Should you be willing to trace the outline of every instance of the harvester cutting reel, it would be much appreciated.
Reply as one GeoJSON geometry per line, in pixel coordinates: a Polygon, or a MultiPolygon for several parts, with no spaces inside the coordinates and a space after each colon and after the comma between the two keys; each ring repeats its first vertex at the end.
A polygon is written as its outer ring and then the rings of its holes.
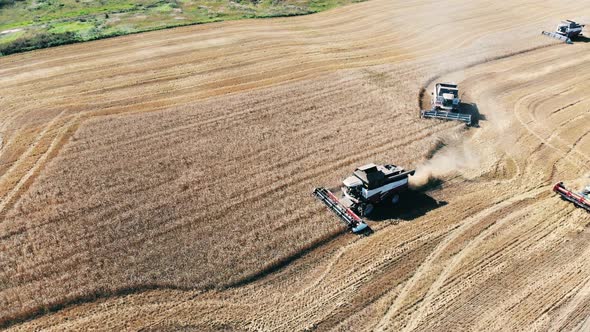
{"type": "Polygon", "coordinates": [[[349,208],[343,205],[339,199],[330,191],[325,188],[321,187],[314,190],[313,194],[341,219],[351,232],[355,234],[366,235],[370,234],[372,232],[368,225],[354,212],[349,208]]]}
{"type": "Polygon", "coordinates": [[[464,122],[468,126],[473,126],[472,119],[472,115],[468,114],[453,112],[445,111],[434,109],[431,110],[422,110],[420,116],[422,118],[431,118],[443,120],[447,120],[464,122]]]}

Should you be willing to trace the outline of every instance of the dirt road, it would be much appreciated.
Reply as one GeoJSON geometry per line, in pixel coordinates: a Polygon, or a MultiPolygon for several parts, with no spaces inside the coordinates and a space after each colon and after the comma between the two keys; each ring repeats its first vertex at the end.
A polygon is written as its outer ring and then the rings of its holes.
{"type": "Polygon", "coordinates": [[[428,1],[397,1],[373,0],[306,17],[222,23],[141,34],[0,58],[0,128],[4,143],[0,155],[0,247],[0,322],[15,330],[61,329],[314,330],[534,330],[583,329],[590,311],[589,215],[558,199],[549,189],[561,179],[574,188],[589,182],[590,136],[589,43],[566,45],[539,35],[562,18],[590,17],[590,1],[562,7],[560,1],[450,1],[443,7],[428,1]],[[409,196],[404,206],[370,222],[376,233],[363,239],[343,233],[336,219],[309,195],[314,186],[334,186],[358,164],[375,161],[418,167],[431,158],[430,170],[442,178],[441,186],[409,196]],[[455,81],[463,88],[462,98],[479,112],[479,128],[418,118],[420,93],[436,79],[455,81]]]}

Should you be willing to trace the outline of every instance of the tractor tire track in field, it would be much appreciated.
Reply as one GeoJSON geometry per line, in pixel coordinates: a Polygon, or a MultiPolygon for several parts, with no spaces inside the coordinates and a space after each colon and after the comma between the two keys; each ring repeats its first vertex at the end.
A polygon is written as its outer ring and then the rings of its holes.
{"type": "Polygon", "coordinates": [[[521,105],[526,102],[526,99],[532,96],[524,96],[516,103],[514,108],[515,112],[516,118],[523,127],[531,134],[535,137],[546,146],[563,154],[565,153],[564,160],[568,162],[573,166],[587,170],[588,168],[586,161],[589,160],[586,156],[576,151],[578,154],[583,156],[585,160],[583,161],[578,160],[570,158],[570,156],[559,147],[551,143],[540,134],[536,131],[523,119],[520,111],[529,109],[521,105]]]}
{"type": "MultiPolygon", "coordinates": [[[[444,265],[443,269],[438,275],[436,280],[429,288],[423,298],[418,305],[417,310],[413,313],[403,331],[410,331],[416,329],[419,323],[424,320],[424,319],[428,313],[424,311],[432,304],[433,298],[443,285],[447,279],[460,262],[468,256],[474,248],[481,244],[484,239],[504,225],[507,221],[511,221],[515,215],[522,214],[532,207],[528,206],[523,209],[520,209],[503,216],[499,220],[495,220],[491,226],[488,226],[474,238],[469,241],[458,253],[454,253],[453,257],[449,263],[444,265]]],[[[534,199],[536,195],[547,191],[548,188],[544,188],[540,191],[535,194],[522,199],[534,199]]]]}
{"type": "Polygon", "coordinates": [[[0,179],[5,177],[11,174],[15,169],[19,167],[22,162],[22,159],[25,159],[31,156],[32,153],[39,143],[43,138],[49,130],[53,129],[53,125],[55,124],[57,120],[61,118],[65,111],[63,111],[53,118],[43,129],[35,138],[29,146],[29,148],[23,153],[23,157],[12,164],[13,165],[9,168],[7,170],[0,179]]]}
{"type": "Polygon", "coordinates": [[[435,82],[440,81],[443,76],[448,75],[461,70],[465,70],[469,69],[485,64],[506,59],[517,56],[524,55],[543,49],[554,47],[560,45],[552,44],[547,45],[542,45],[519,51],[497,56],[475,62],[441,72],[434,76],[428,79],[424,85],[420,88],[418,96],[418,106],[420,110],[424,110],[428,108],[424,103],[424,99],[427,94],[426,92],[435,82]]]}
{"type": "MultiPolygon", "coordinates": [[[[485,62],[497,60],[524,53],[530,52],[536,49],[553,46],[554,45],[543,45],[545,46],[534,47],[536,48],[529,49],[500,56],[487,60],[481,61],[465,67],[466,68],[472,67],[485,62]]],[[[104,115],[109,115],[113,114],[113,111],[108,110],[111,109],[115,110],[115,113],[130,112],[119,106],[115,106],[110,108],[108,107],[104,108],[98,113],[104,113],[104,115]]],[[[420,96],[424,96],[425,87],[427,86],[439,77],[443,75],[444,73],[431,79],[427,85],[420,90],[420,96]]],[[[317,69],[322,68],[326,68],[321,66],[316,68],[306,69],[305,70],[317,73],[317,69]]],[[[259,81],[253,81],[249,83],[249,85],[256,86],[260,87],[259,81]]],[[[225,94],[225,88],[227,85],[222,82],[220,84],[223,88],[225,94]]],[[[198,88],[198,86],[187,87],[188,90],[190,90],[198,88]]],[[[155,109],[152,109],[152,111],[168,107],[166,106],[161,106],[160,108],[156,107],[155,109]]],[[[134,103],[134,107],[138,107],[141,106],[141,102],[139,103],[134,103]]],[[[24,155],[26,159],[26,157],[30,151],[26,151],[24,155]]],[[[163,100],[158,100],[156,104],[162,103],[163,100]]],[[[290,71],[288,75],[292,76],[294,72],[290,71]]],[[[298,78],[298,79],[302,79],[306,77],[305,75],[298,78]]],[[[386,49],[386,46],[382,46],[381,49],[386,49]]],[[[215,84],[217,83],[207,83],[207,85],[215,84]]],[[[333,69],[329,69],[329,71],[335,70],[334,67],[333,69]]],[[[86,106],[92,108],[90,104],[86,106]]],[[[35,146],[32,144],[31,149],[35,146]]],[[[297,67],[301,68],[301,64],[297,67]]],[[[232,78],[233,81],[237,78],[232,78]]],[[[151,104],[147,103],[146,106],[151,104]]],[[[282,82],[286,82],[283,79],[282,82]]],[[[0,211],[4,209],[0,208],[0,211]]],[[[274,79],[276,80],[276,74],[275,77],[274,79]]],[[[421,97],[420,100],[420,105],[421,103],[421,97]]],[[[196,90],[201,90],[200,88],[196,90]]],[[[69,106],[74,106],[73,104],[69,106]]],[[[367,64],[362,65],[366,66],[367,64]]],[[[350,67],[354,68],[355,66],[350,67]]],[[[383,60],[380,61],[383,62],[383,60]]]]}
{"type": "Polygon", "coordinates": [[[403,301],[407,301],[408,296],[410,295],[413,289],[423,276],[429,273],[436,261],[440,259],[451,243],[477,224],[477,221],[496,212],[520,201],[533,198],[547,190],[547,188],[542,188],[533,191],[524,193],[492,206],[479,212],[475,215],[466,219],[462,222],[456,225],[450,234],[443,241],[439,243],[435,249],[420,266],[413,275],[410,280],[407,281],[402,290],[376,327],[375,331],[384,331],[386,326],[394,315],[402,309],[403,305],[403,301]]]}
{"type": "MultiPolygon", "coordinates": [[[[388,310],[385,315],[376,327],[376,331],[382,331],[393,315],[401,309],[401,301],[405,300],[412,290],[416,283],[422,275],[427,273],[434,261],[439,259],[441,254],[445,251],[447,245],[457,238],[464,232],[473,226],[470,222],[466,221],[452,231],[451,235],[438,245],[434,251],[406,284],[399,295],[396,297],[396,301],[388,310]]],[[[539,50],[559,45],[544,45],[526,50],[512,53],[473,63],[468,65],[443,72],[430,78],[420,89],[418,96],[418,101],[419,109],[426,109],[424,102],[427,89],[435,82],[440,81],[443,76],[448,75],[459,70],[465,70],[486,64],[511,58],[516,56],[523,55],[539,50]]],[[[442,284],[446,279],[452,270],[462,259],[466,255],[462,250],[461,253],[455,255],[451,264],[446,266],[444,271],[440,274],[438,279],[432,285],[423,299],[425,301],[419,301],[417,314],[413,313],[408,324],[404,326],[404,331],[409,331],[415,329],[418,322],[424,318],[420,308],[426,307],[432,299],[433,294],[442,284]]],[[[535,192],[534,196],[528,193],[514,197],[507,201],[482,211],[478,214],[478,218],[470,218],[467,220],[479,219],[504,207],[524,199],[530,199],[548,189],[544,188],[535,192]]],[[[473,243],[478,243],[491,231],[487,228],[486,231],[473,240],[463,249],[468,251],[473,247],[473,243]]],[[[548,144],[544,139],[543,143],[548,144]]],[[[527,125],[520,121],[525,126],[527,125]]]]}
{"type": "MultiPolygon", "coordinates": [[[[546,138],[554,123],[535,124],[547,109],[544,98],[526,91],[557,80],[556,74],[586,60],[575,56],[584,52],[584,45],[564,46],[536,34],[519,35],[514,31],[530,31],[562,14],[584,12],[584,3],[565,8],[549,2],[533,11],[529,2],[482,4],[452,0],[453,19],[429,2],[420,0],[401,3],[377,0],[309,17],[229,23],[124,37],[131,45],[109,40],[88,44],[99,51],[92,55],[84,44],[8,58],[0,71],[14,76],[13,82],[0,77],[1,87],[37,87],[36,104],[15,93],[9,93],[9,105],[23,105],[22,111],[66,109],[77,116],[62,126],[39,163],[34,165],[10,204],[0,208],[6,216],[0,243],[6,250],[8,272],[0,276],[0,307],[8,302],[9,323],[15,330],[43,328],[93,329],[151,328],[155,330],[184,326],[198,330],[218,328],[255,330],[340,329],[344,330],[389,329],[431,326],[470,328],[482,322],[460,315],[479,313],[465,311],[475,290],[458,283],[462,274],[487,290],[481,311],[501,300],[494,281],[484,279],[499,268],[512,268],[511,254],[531,238],[553,237],[551,226],[521,234],[522,243],[501,239],[507,247],[484,262],[472,259],[489,235],[500,236],[513,218],[522,216],[522,233],[543,214],[529,214],[529,201],[549,194],[545,174],[557,177],[583,161],[577,151],[586,143],[579,130],[569,136],[546,138]],[[330,213],[303,194],[316,185],[331,185],[349,168],[364,161],[397,162],[405,166],[419,165],[438,135],[458,134],[457,125],[415,118],[416,97],[422,110],[427,89],[433,82],[464,72],[473,102],[488,101],[487,89],[498,96],[486,107],[510,119],[507,133],[492,125],[462,133],[469,148],[484,152],[481,169],[451,176],[435,191],[425,194],[425,201],[444,201],[391,228],[398,221],[375,222],[378,233],[363,239],[344,237],[330,213]],[[528,152],[494,150],[487,143],[508,135],[528,152]],[[572,61],[546,71],[538,70],[524,83],[527,59],[537,69],[555,60],[556,53],[572,61]],[[58,201],[60,212],[44,214],[31,195],[34,189],[42,192],[49,205],[58,201]],[[540,165],[563,156],[572,164],[540,165]],[[52,185],[66,192],[56,200],[52,185]],[[443,317],[438,303],[449,303],[443,317]],[[220,282],[209,278],[227,273],[220,282]],[[27,289],[38,289],[33,300],[27,289]],[[50,308],[48,316],[35,308],[50,308]],[[549,141],[556,149],[543,149],[549,141]]],[[[510,299],[511,306],[498,306],[497,314],[518,318],[503,325],[507,329],[536,324],[546,307],[532,303],[523,291],[510,299]]],[[[562,92],[574,100],[558,100],[559,120],[570,112],[566,106],[579,99],[583,87],[562,92]]],[[[566,231],[576,214],[559,216],[555,231],[575,238],[585,234],[566,231]]],[[[561,316],[580,323],[576,310],[587,300],[581,295],[561,316]]],[[[526,268],[553,271],[550,259],[529,261],[526,268]]],[[[539,303],[554,303],[559,292],[548,288],[539,293],[539,303]]],[[[544,288],[541,275],[529,277],[535,287],[544,288]]],[[[576,286],[585,283],[572,274],[565,281],[576,286]]],[[[564,287],[555,284],[561,273],[555,270],[549,287],[564,287]]]]}
{"type": "MultiPolygon", "coordinates": [[[[13,188],[5,194],[0,203],[0,215],[3,215],[6,208],[18,195],[22,190],[30,179],[32,180],[34,174],[38,172],[50,154],[54,152],[54,149],[60,150],[56,143],[61,140],[64,133],[63,127],[55,129],[57,130],[56,135],[48,148],[35,162],[26,173],[22,175],[13,188]]],[[[27,151],[25,151],[22,157],[10,167],[0,179],[0,180],[5,179],[11,175],[15,170],[19,168],[24,161],[31,157],[33,152],[48,132],[49,130],[53,129],[54,124],[62,117],[65,111],[64,111],[59,114],[50,122],[44,128],[35,139],[27,151]]],[[[68,125],[65,125],[66,130],[68,125]]]]}
{"type": "Polygon", "coordinates": [[[590,300],[590,277],[588,277],[577,287],[572,290],[570,296],[566,297],[564,306],[558,309],[558,316],[553,321],[551,325],[551,330],[558,331],[564,329],[570,321],[570,315],[574,314],[577,309],[585,302],[589,302],[587,301],[590,300]]]}

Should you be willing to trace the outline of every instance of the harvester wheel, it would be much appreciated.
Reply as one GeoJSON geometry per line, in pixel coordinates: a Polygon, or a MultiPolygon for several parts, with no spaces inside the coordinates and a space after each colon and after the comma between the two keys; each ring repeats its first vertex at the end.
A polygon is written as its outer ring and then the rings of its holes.
{"type": "Polygon", "coordinates": [[[359,209],[360,214],[364,217],[365,216],[367,216],[371,214],[374,208],[372,204],[363,204],[359,209]]]}
{"type": "Polygon", "coordinates": [[[395,204],[399,203],[400,198],[399,194],[395,194],[391,199],[391,203],[394,205],[397,205],[395,204]]]}

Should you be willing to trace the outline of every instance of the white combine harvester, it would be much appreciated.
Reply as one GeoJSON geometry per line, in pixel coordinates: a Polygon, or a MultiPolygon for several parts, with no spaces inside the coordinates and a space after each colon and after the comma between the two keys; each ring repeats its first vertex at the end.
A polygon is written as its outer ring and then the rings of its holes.
{"type": "Polygon", "coordinates": [[[560,22],[556,28],[555,32],[542,31],[542,34],[550,37],[558,39],[572,45],[572,40],[580,36],[585,25],[576,23],[576,22],[570,20],[566,20],[560,22]]]}
{"type": "Polygon", "coordinates": [[[368,226],[361,218],[370,215],[373,210],[375,205],[385,202],[389,202],[396,205],[400,199],[399,194],[408,189],[408,177],[414,174],[415,170],[407,171],[400,167],[393,165],[378,165],[370,163],[356,169],[353,174],[345,179],[342,184],[340,198],[326,188],[315,188],[314,195],[319,199],[341,218],[352,232],[356,234],[362,234],[370,230],[368,226]]]}
{"type": "Polygon", "coordinates": [[[459,95],[458,85],[453,83],[437,83],[434,88],[431,101],[432,109],[430,110],[421,110],[421,118],[433,118],[445,120],[452,120],[465,122],[468,126],[472,124],[472,118],[470,114],[466,114],[460,113],[459,107],[461,102],[459,95]]]}

